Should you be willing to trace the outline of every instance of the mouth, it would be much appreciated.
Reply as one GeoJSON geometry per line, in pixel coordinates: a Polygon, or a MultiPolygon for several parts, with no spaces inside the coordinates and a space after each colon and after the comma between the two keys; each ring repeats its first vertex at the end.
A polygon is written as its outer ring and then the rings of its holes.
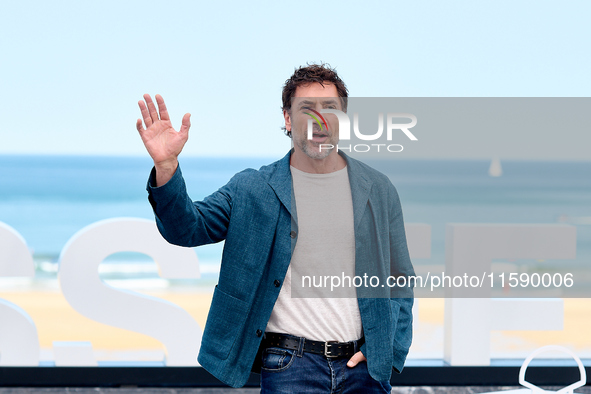
{"type": "Polygon", "coordinates": [[[326,126],[324,126],[324,124],[322,129],[316,124],[314,124],[312,137],[311,141],[316,142],[324,142],[329,136],[328,132],[327,134],[326,126]]]}
{"type": "Polygon", "coordinates": [[[312,141],[315,142],[323,142],[328,138],[328,134],[327,134],[323,132],[318,132],[314,131],[312,141]]]}

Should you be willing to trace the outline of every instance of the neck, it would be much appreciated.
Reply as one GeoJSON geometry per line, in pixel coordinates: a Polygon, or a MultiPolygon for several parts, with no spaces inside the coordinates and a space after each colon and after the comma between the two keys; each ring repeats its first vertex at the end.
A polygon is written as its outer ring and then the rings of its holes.
{"type": "Polygon", "coordinates": [[[303,172],[320,174],[331,173],[342,169],[347,166],[345,160],[334,148],[328,156],[322,159],[315,159],[311,158],[298,149],[295,149],[290,158],[290,165],[303,172]]]}

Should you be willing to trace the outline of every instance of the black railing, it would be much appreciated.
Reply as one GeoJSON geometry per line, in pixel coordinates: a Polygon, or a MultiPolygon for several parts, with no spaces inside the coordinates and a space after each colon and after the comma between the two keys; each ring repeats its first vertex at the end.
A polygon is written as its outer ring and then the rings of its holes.
{"type": "MultiPolygon", "coordinates": [[[[41,367],[0,367],[0,386],[9,387],[111,387],[131,386],[146,387],[226,387],[201,367],[114,367],[108,366],[100,367],[41,367]]],[[[392,386],[518,386],[519,366],[407,366],[401,374],[394,373],[391,380],[392,386]]],[[[578,368],[571,366],[545,366],[530,366],[527,371],[527,380],[539,386],[565,386],[580,380],[578,368]]],[[[259,375],[252,374],[245,387],[259,387],[259,375]]],[[[591,376],[591,365],[585,362],[587,376],[591,376]]]]}

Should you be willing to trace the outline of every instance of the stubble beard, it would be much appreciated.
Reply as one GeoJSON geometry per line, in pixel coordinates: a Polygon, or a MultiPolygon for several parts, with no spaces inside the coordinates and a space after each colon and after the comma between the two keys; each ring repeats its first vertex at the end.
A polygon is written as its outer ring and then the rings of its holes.
{"type": "Polygon", "coordinates": [[[331,135],[322,145],[326,145],[329,144],[333,146],[333,148],[324,147],[321,151],[320,146],[321,144],[310,141],[306,138],[307,132],[302,138],[296,137],[292,131],[292,136],[294,139],[294,145],[297,145],[304,154],[310,158],[319,160],[324,159],[333,151],[336,144],[333,140],[331,135]]]}

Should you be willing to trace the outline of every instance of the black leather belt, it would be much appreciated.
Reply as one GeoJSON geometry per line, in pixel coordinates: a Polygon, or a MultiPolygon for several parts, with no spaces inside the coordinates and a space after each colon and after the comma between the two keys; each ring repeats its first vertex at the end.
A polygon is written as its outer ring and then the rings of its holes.
{"type": "Polygon", "coordinates": [[[364,337],[356,341],[346,342],[342,342],[330,341],[326,342],[310,340],[285,334],[273,333],[265,333],[263,340],[263,345],[265,348],[270,347],[278,347],[287,349],[296,350],[299,348],[300,340],[304,339],[303,347],[303,351],[323,355],[328,358],[347,357],[351,357],[356,353],[364,342],[364,337]]]}

